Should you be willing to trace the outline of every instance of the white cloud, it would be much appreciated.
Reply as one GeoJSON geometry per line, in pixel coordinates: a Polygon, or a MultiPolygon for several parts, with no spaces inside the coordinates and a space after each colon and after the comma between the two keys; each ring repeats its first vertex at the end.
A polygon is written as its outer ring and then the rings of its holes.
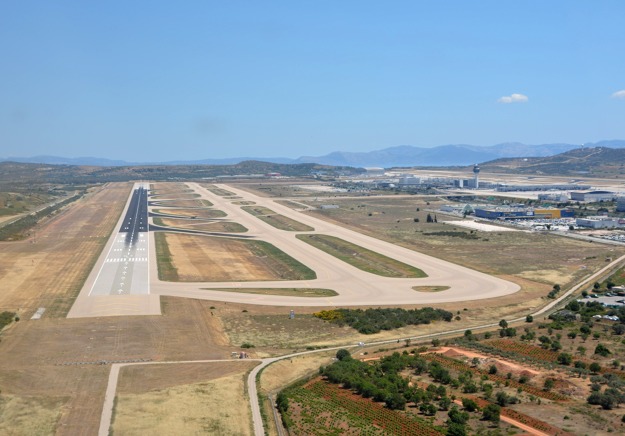
{"type": "Polygon", "coordinates": [[[621,99],[625,99],[625,90],[620,90],[612,94],[611,98],[621,99]]]}
{"type": "Polygon", "coordinates": [[[504,96],[498,99],[498,102],[501,103],[507,104],[514,103],[524,103],[528,101],[528,97],[522,94],[516,93],[514,93],[509,96],[504,96]]]}

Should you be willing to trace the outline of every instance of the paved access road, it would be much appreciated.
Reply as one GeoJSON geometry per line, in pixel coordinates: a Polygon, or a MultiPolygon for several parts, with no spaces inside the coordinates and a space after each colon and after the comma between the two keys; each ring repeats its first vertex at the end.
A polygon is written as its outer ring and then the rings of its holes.
{"type": "Polygon", "coordinates": [[[267,241],[314,270],[318,276],[316,280],[286,281],[177,283],[159,281],[157,276],[155,257],[151,257],[151,293],[156,294],[252,304],[287,306],[331,306],[428,304],[490,298],[511,294],[520,290],[516,284],[389,243],[293,210],[269,198],[264,198],[228,185],[217,185],[239,196],[234,202],[249,201],[313,227],[315,233],[334,236],[422,269],[429,277],[420,279],[386,278],[360,270],[296,238],[296,234],[310,232],[292,232],[279,230],[244,211],[230,199],[217,196],[197,183],[187,183],[189,187],[227,214],[227,218],[240,223],[250,230],[245,234],[267,241]],[[340,295],[333,297],[315,298],[263,295],[216,291],[209,288],[323,288],[335,290],[340,295]],[[412,289],[413,286],[450,286],[449,290],[432,293],[418,292],[412,289]]]}

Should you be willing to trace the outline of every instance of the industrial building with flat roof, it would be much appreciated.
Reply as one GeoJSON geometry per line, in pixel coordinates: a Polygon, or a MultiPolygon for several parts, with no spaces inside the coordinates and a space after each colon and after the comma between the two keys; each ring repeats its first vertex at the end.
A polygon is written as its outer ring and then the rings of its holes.
{"type": "Polygon", "coordinates": [[[532,219],[536,218],[547,219],[570,218],[574,217],[574,211],[570,209],[542,208],[512,207],[495,207],[491,208],[475,208],[475,216],[479,218],[494,219],[532,219]]]}
{"type": "Polygon", "coordinates": [[[621,228],[625,228],[625,219],[613,217],[601,216],[593,216],[595,217],[576,218],[576,225],[580,227],[584,227],[596,229],[621,228]]]}
{"type": "Polygon", "coordinates": [[[596,190],[598,191],[575,192],[571,192],[571,201],[591,202],[612,201],[617,197],[616,193],[608,191],[602,191],[596,190]]]}
{"type": "Polygon", "coordinates": [[[539,191],[562,190],[587,190],[592,187],[589,185],[563,184],[547,184],[525,185],[510,185],[502,184],[497,187],[497,191],[503,192],[516,191],[539,191]]]}

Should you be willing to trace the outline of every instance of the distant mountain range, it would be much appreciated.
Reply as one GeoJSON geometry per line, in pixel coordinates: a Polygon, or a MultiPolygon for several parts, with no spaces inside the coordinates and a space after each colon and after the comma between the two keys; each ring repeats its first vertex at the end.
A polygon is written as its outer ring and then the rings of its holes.
{"type": "MultiPolygon", "coordinates": [[[[336,166],[367,167],[401,167],[418,166],[422,167],[435,166],[464,166],[476,163],[481,163],[503,158],[549,157],[572,150],[581,149],[580,145],[560,143],[535,145],[528,144],[516,143],[504,143],[491,146],[477,146],[464,144],[444,145],[428,148],[403,145],[367,152],[335,152],[322,156],[305,156],[295,159],[275,157],[271,158],[246,157],[217,159],[205,159],[189,161],[145,162],[130,162],[89,157],[67,158],[52,156],[38,156],[27,158],[7,157],[0,160],[27,163],[34,163],[97,166],[107,167],[114,166],[158,165],[229,165],[251,160],[283,164],[311,163],[336,166]]],[[[625,140],[610,140],[585,144],[584,147],[625,148],[625,140]]]]}

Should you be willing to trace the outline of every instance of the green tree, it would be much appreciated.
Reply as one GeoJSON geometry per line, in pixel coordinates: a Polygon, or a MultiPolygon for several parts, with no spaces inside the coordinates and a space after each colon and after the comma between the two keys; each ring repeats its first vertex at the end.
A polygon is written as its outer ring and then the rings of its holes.
{"type": "Polygon", "coordinates": [[[500,320],[499,325],[502,329],[506,329],[508,326],[508,324],[506,320],[505,319],[501,319],[503,320],[500,320]]]}
{"type": "Polygon", "coordinates": [[[404,410],[406,405],[406,400],[402,394],[398,393],[393,393],[386,398],[385,403],[386,407],[392,410],[404,410]]]}
{"type": "Polygon", "coordinates": [[[526,318],[526,322],[528,323],[532,323],[533,321],[533,316],[531,315],[527,315],[526,318]]]}
{"type": "Polygon", "coordinates": [[[473,412],[477,410],[478,410],[478,406],[476,402],[474,400],[467,398],[462,398],[462,405],[464,409],[468,412],[473,412]]]}
{"type": "Polygon", "coordinates": [[[499,423],[500,419],[501,407],[495,404],[488,404],[483,410],[483,414],[482,418],[483,420],[492,422],[496,424],[499,423]]]}
{"type": "Polygon", "coordinates": [[[448,410],[450,405],[451,405],[451,400],[449,397],[445,396],[443,398],[442,396],[438,403],[439,405],[440,410],[445,411],[447,411],[448,410]]]}
{"type": "Polygon", "coordinates": [[[462,424],[453,422],[449,422],[447,425],[446,436],[466,436],[467,434],[466,426],[462,424]]]}
{"type": "Polygon", "coordinates": [[[336,354],[336,358],[340,361],[342,361],[352,359],[352,357],[348,350],[344,349],[339,349],[336,354]]]}
{"type": "Polygon", "coordinates": [[[437,410],[436,406],[430,403],[424,403],[420,404],[419,409],[424,415],[429,416],[433,416],[436,414],[437,410]]]}
{"type": "Polygon", "coordinates": [[[557,358],[558,363],[562,364],[560,365],[565,365],[567,366],[571,364],[573,359],[571,355],[567,353],[560,353],[557,358]]]}
{"type": "Polygon", "coordinates": [[[600,356],[606,357],[611,354],[611,351],[604,345],[600,343],[596,347],[594,353],[595,354],[602,355],[600,356]]]}
{"type": "Polygon", "coordinates": [[[276,400],[276,405],[278,409],[281,413],[285,413],[288,409],[289,407],[289,403],[287,395],[283,392],[282,391],[277,395],[276,400]]]}

